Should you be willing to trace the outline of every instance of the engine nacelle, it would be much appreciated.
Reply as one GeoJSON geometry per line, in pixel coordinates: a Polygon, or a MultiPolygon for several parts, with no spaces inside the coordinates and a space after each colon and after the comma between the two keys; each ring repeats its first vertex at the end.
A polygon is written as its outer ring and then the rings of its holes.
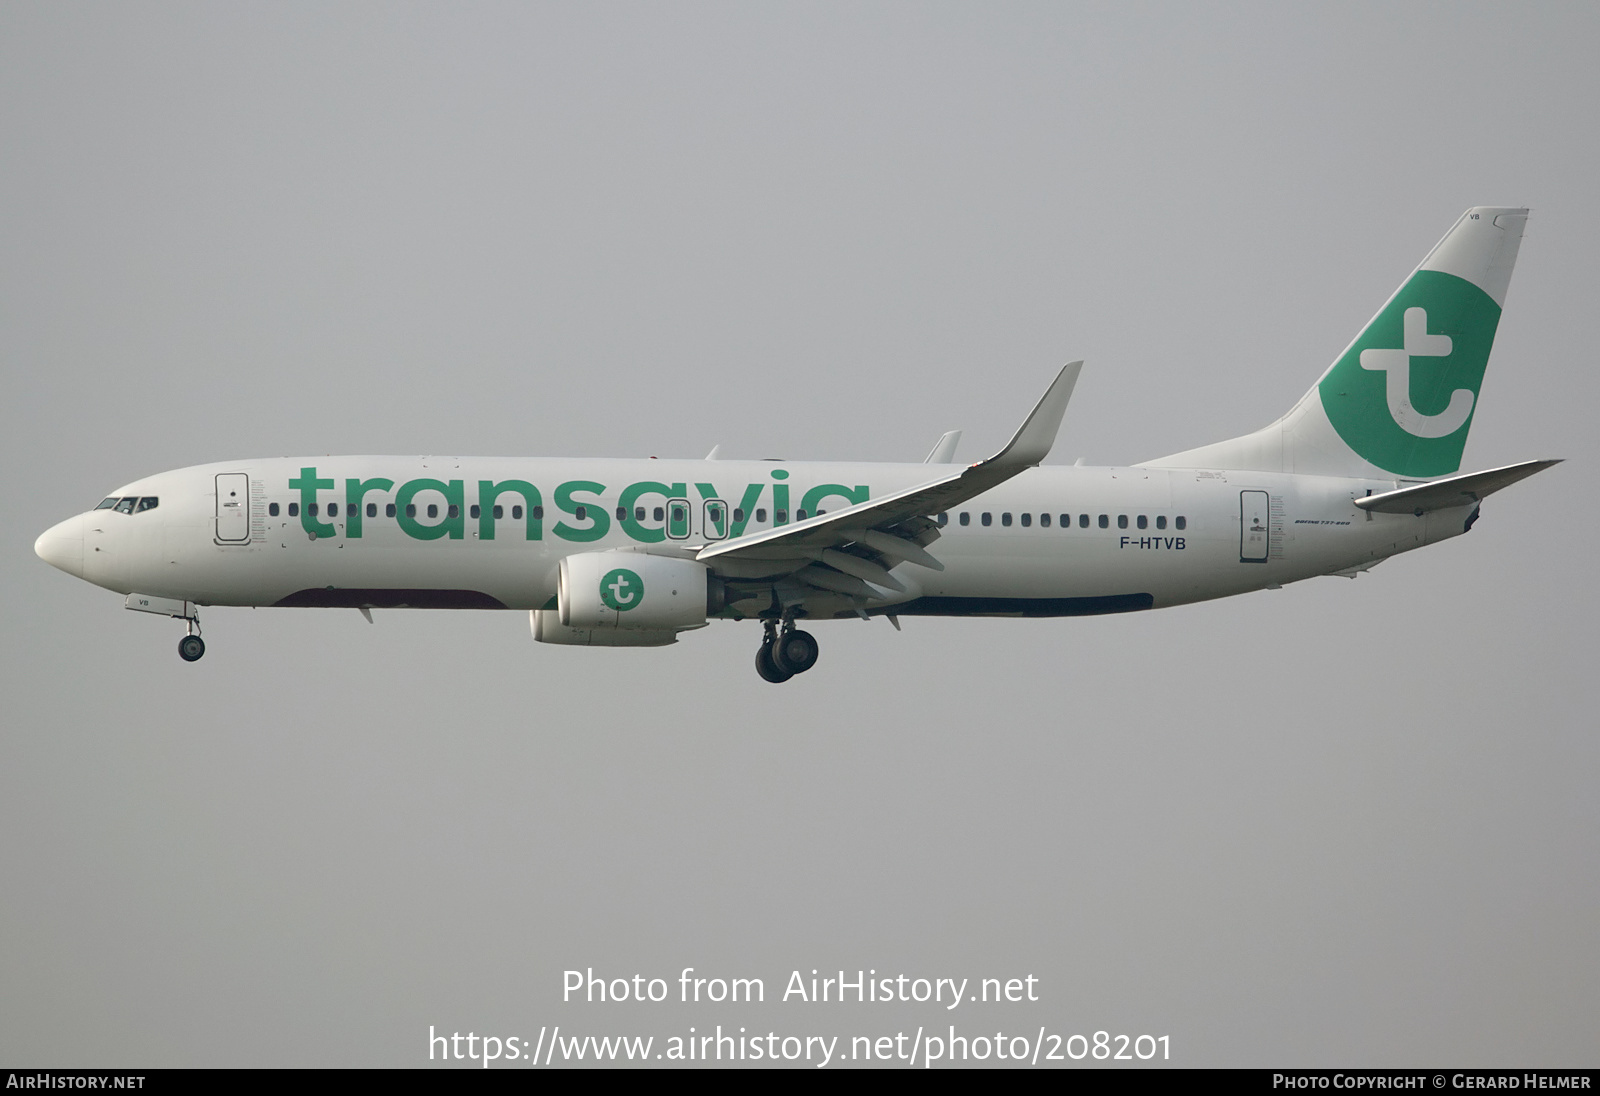
{"type": "Polygon", "coordinates": [[[624,551],[604,551],[570,555],[560,561],[558,584],[558,620],[561,625],[575,630],[673,631],[704,626],[710,613],[721,609],[710,604],[710,595],[720,593],[721,583],[710,575],[707,566],[694,560],[624,551]]]}
{"type": "Polygon", "coordinates": [[[618,647],[648,647],[668,645],[677,642],[677,632],[672,630],[641,630],[613,627],[582,629],[568,627],[560,623],[557,610],[531,610],[530,623],[534,639],[540,642],[553,644],[618,647]]]}

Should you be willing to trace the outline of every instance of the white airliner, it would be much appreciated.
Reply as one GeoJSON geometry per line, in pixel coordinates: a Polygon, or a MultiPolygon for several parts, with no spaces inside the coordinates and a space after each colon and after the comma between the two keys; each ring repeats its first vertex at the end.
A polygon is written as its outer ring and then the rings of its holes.
{"type": "Polygon", "coordinates": [[[819,646],[796,622],[905,615],[1059,617],[1147,610],[1278,586],[1317,575],[1354,576],[1393,555],[1467,532],[1485,496],[1558,462],[1542,460],[1456,475],[1528,212],[1487,206],[1467,211],[1306,395],[1275,423],[1244,436],[1128,467],[1044,466],[1082,363],[1065,366],[1007,446],[968,467],[951,464],[959,431],[946,434],[921,464],[706,460],[401,457],[369,456],[242,460],[181,469],[139,479],[38,537],[36,554],[58,569],[127,596],[126,607],[188,621],[178,652],[188,662],[202,657],[197,606],[277,606],[374,608],[527,609],[535,640],[558,644],[656,647],[716,619],[761,621],[764,636],[755,661],[762,678],[779,683],[814,666],[819,646]]]}

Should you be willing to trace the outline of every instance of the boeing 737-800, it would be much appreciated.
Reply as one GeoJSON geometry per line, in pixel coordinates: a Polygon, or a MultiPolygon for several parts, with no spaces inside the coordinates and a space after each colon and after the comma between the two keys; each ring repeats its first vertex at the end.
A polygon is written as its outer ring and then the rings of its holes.
{"type": "Polygon", "coordinates": [[[127,596],[126,607],[188,621],[178,649],[185,661],[200,659],[199,605],[356,608],[407,608],[528,610],[536,641],[595,646],[662,646],[714,619],[761,621],[758,673],[776,683],[812,668],[818,644],[797,622],[910,615],[1054,617],[1139,611],[1243,593],[1319,575],[1354,575],[1391,556],[1469,531],[1485,496],[1557,462],[1544,460],[1457,474],[1528,211],[1487,207],[1468,210],[1300,401],[1276,422],[1245,436],[1127,467],[1040,466],[1050,451],[1082,363],[1067,364],[1003,450],[966,468],[951,463],[958,432],[947,433],[922,464],[706,460],[375,457],[234,460],[166,472],[134,481],[39,536],[35,552],[58,569],[127,596]]]}

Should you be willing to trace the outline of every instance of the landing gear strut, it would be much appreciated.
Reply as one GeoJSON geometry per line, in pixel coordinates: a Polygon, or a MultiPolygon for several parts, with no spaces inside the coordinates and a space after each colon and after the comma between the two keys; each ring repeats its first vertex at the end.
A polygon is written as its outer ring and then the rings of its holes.
{"type": "Polygon", "coordinates": [[[764,621],[765,636],[755,658],[757,673],[765,680],[774,683],[782,683],[796,674],[802,673],[815,666],[819,653],[819,646],[812,634],[794,628],[792,619],[784,619],[780,632],[777,622],[770,620],[764,621]]]}
{"type": "Polygon", "coordinates": [[[188,624],[188,633],[180,641],[178,647],[180,658],[187,662],[196,662],[205,654],[205,644],[200,635],[197,609],[193,616],[185,618],[188,624]]]}

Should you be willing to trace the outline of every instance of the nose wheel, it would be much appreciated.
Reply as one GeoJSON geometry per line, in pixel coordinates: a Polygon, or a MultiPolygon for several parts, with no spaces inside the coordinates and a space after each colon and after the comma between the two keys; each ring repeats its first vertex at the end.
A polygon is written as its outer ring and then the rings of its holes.
{"type": "Polygon", "coordinates": [[[189,616],[183,618],[187,624],[188,633],[179,641],[178,648],[180,658],[187,662],[196,662],[205,654],[205,644],[200,634],[200,627],[198,617],[198,608],[193,608],[189,616]]]}
{"type": "Polygon", "coordinates": [[[781,683],[800,673],[804,673],[815,665],[819,655],[819,646],[812,634],[794,628],[791,621],[785,621],[781,633],[773,621],[765,623],[765,636],[755,658],[757,673],[768,682],[781,683]]]}

